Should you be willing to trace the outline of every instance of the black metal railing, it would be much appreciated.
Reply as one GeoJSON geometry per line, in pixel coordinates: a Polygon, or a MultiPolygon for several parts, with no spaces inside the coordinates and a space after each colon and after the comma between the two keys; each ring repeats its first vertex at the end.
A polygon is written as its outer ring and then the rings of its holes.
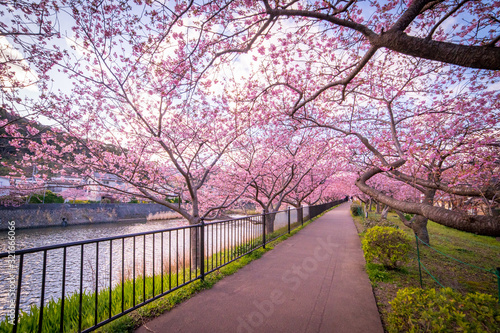
{"type": "Polygon", "coordinates": [[[347,201],[347,197],[344,199],[335,201],[317,205],[311,206],[309,208],[309,215],[311,219],[322,213],[327,210],[339,204],[347,201]]]}
{"type": "Polygon", "coordinates": [[[233,219],[200,224],[155,231],[103,238],[35,248],[0,254],[1,279],[8,282],[2,286],[10,289],[0,299],[0,332],[66,332],[70,331],[89,332],[186,285],[228,264],[300,226],[307,220],[346,200],[340,200],[331,203],[233,219]]]}

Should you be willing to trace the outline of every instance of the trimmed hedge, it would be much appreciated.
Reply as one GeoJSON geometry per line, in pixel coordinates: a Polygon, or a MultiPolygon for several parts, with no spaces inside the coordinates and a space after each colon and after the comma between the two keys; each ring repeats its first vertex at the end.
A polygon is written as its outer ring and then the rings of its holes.
{"type": "Polygon", "coordinates": [[[391,227],[376,226],[367,230],[362,242],[365,259],[369,262],[377,261],[389,269],[397,269],[404,263],[408,261],[408,253],[411,248],[411,242],[409,236],[401,230],[391,227]]]}
{"type": "Polygon", "coordinates": [[[389,303],[393,311],[388,314],[388,332],[488,332],[500,332],[500,305],[495,297],[486,294],[476,293],[470,293],[463,295],[449,288],[437,289],[404,288],[399,290],[395,299],[389,303]]]}

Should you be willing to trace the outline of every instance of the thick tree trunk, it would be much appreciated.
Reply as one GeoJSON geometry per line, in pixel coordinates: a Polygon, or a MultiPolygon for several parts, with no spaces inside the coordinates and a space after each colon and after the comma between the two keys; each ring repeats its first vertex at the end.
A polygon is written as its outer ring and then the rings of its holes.
{"type": "Polygon", "coordinates": [[[378,47],[385,47],[396,52],[421,58],[443,62],[471,68],[477,68],[495,70],[500,69],[500,48],[496,47],[481,46],[463,45],[411,36],[402,31],[390,30],[377,35],[371,35],[369,38],[371,45],[378,47]]]}
{"type": "Polygon", "coordinates": [[[195,270],[200,268],[201,266],[201,259],[202,261],[200,248],[201,240],[201,234],[200,229],[201,228],[197,227],[195,228],[191,228],[190,231],[190,242],[191,260],[190,264],[191,268],[195,270]]]}
{"type": "MultiPolygon", "coordinates": [[[[185,263],[187,268],[189,264],[191,269],[195,271],[201,267],[201,259],[202,261],[200,248],[201,242],[201,227],[194,227],[189,229],[189,253],[186,253],[187,259],[185,260],[189,260],[189,254],[192,261],[185,263]]],[[[201,219],[197,217],[192,217],[189,221],[189,225],[196,225],[201,223],[201,219]]],[[[183,233],[179,231],[179,241],[182,237],[183,233]]],[[[186,251],[186,247],[184,247],[184,251],[186,251]]]]}
{"type": "MultiPolygon", "coordinates": [[[[424,216],[420,215],[416,215],[413,220],[412,226],[411,227],[419,239],[425,243],[430,244],[430,238],[428,233],[427,226],[428,219],[424,216]]],[[[436,193],[436,189],[428,189],[425,193],[425,198],[424,196],[423,204],[432,206],[434,202],[434,198],[436,193]]],[[[429,181],[432,181],[434,176],[429,174],[429,181]]]]}
{"type": "Polygon", "coordinates": [[[419,239],[428,244],[430,244],[428,231],[427,229],[427,225],[428,219],[423,216],[419,215],[415,215],[410,221],[406,220],[406,218],[402,212],[397,210],[396,211],[400,219],[404,224],[406,226],[412,229],[419,239]]]}
{"type": "Polygon", "coordinates": [[[390,207],[387,205],[386,204],[382,211],[381,215],[381,219],[387,219],[387,217],[390,207]]]}
{"type": "MultiPolygon", "coordinates": [[[[462,212],[449,210],[439,207],[423,203],[418,203],[401,201],[388,196],[377,190],[367,185],[366,181],[377,174],[384,171],[379,168],[373,168],[364,173],[355,183],[358,188],[364,193],[385,204],[393,208],[407,213],[421,215],[435,222],[455,229],[478,234],[497,237],[500,236],[500,217],[490,216],[472,216],[462,212]]],[[[398,161],[392,165],[396,167],[403,165],[405,161],[398,161]]]]}
{"type": "Polygon", "coordinates": [[[465,197],[478,197],[483,198],[497,202],[500,202],[500,187],[497,183],[496,185],[484,186],[482,188],[478,188],[466,185],[451,185],[445,182],[428,179],[427,180],[413,177],[405,174],[397,170],[390,171],[401,180],[410,183],[414,183],[423,187],[430,189],[439,190],[451,194],[453,194],[465,197]]]}
{"type": "Polygon", "coordinates": [[[303,209],[301,208],[301,204],[297,205],[293,205],[297,212],[297,221],[298,223],[302,223],[303,221],[303,209]]]}
{"type": "Polygon", "coordinates": [[[276,215],[276,213],[275,212],[271,212],[267,214],[266,215],[266,222],[265,220],[266,226],[266,233],[269,234],[273,233],[274,231],[274,226],[276,215]]]}
{"type": "Polygon", "coordinates": [[[427,226],[428,220],[427,218],[421,215],[416,215],[413,221],[412,222],[411,227],[414,232],[419,239],[424,242],[428,244],[430,244],[430,238],[428,232],[427,226]]]}

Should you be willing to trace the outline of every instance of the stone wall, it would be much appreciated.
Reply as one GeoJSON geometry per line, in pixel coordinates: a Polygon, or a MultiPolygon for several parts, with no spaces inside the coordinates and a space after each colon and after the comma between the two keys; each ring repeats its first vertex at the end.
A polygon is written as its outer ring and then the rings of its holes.
{"type": "Polygon", "coordinates": [[[16,228],[29,228],[55,226],[61,226],[64,222],[68,225],[87,224],[122,221],[127,220],[145,220],[148,215],[160,212],[170,212],[171,210],[159,204],[30,204],[17,207],[6,207],[0,206],[0,230],[7,230],[8,222],[14,220],[16,223],[16,228]]]}

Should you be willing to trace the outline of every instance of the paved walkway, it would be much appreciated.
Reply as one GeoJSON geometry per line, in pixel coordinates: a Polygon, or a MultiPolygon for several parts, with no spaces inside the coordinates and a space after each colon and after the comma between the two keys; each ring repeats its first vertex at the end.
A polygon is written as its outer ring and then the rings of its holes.
{"type": "Polygon", "coordinates": [[[345,203],[321,217],[291,238],[279,244],[261,258],[244,267],[232,276],[225,277],[211,289],[204,291],[138,329],[136,333],[159,332],[239,332],[244,333],[259,332],[323,332],[348,333],[365,332],[374,333],[383,332],[382,326],[370,283],[364,268],[365,263],[356,229],[349,212],[349,203],[345,203]]]}

